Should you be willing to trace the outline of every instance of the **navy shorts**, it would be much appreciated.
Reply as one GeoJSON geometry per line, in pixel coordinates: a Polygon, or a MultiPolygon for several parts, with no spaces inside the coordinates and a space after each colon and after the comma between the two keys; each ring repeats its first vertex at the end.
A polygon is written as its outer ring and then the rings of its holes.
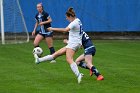
{"type": "Polygon", "coordinates": [[[46,34],[42,34],[41,32],[37,33],[41,35],[45,38],[50,37],[53,37],[53,31],[49,32],[44,33],[46,34]]]}
{"type": "Polygon", "coordinates": [[[90,55],[94,56],[96,52],[96,48],[94,47],[90,47],[92,48],[88,47],[90,48],[85,49],[85,51],[84,55],[90,55]]]}

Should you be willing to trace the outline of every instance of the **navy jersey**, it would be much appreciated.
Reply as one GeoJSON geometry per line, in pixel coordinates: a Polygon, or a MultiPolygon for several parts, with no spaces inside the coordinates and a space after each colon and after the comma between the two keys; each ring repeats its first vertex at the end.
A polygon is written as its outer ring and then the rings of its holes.
{"type": "MultiPolygon", "coordinates": [[[[35,18],[38,23],[46,21],[48,21],[48,19],[50,16],[47,12],[43,11],[42,13],[37,13],[35,17],[35,18]]],[[[49,24],[45,24],[41,26],[40,27],[40,33],[43,34],[47,34],[48,31],[47,30],[48,27],[51,27],[51,23],[47,23],[49,24]]]]}
{"type": "Polygon", "coordinates": [[[93,55],[94,57],[96,50],[94,44],[93,44],[91,39],[89,37],[84,31],[83,33],[82,40],[82,44],[85,51],[85,55],[93,55]]]}
{"type": "Polygon", "coordinates": [[[82,44],[84,48],[84,49],[88,48],[92,46],[94,46],[91,40],[88,35],[84,32],[83,33],[82,40],[82,44]]]}

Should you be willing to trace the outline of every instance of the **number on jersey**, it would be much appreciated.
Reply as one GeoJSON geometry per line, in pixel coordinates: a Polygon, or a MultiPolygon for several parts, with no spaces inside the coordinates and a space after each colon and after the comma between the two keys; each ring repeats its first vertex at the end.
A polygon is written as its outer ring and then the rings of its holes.
{"type": "Polygon", "coordinates": [[[83,33],[84,37],[87,39],[89,39],[89,37],[84,31],[83,33]]]}

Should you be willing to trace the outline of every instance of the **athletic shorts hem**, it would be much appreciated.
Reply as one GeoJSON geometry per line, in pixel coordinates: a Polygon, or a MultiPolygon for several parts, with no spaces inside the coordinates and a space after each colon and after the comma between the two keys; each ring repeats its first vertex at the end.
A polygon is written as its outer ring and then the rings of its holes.
{"type": "Polygon", "coordinates": [[[93,47],[91,48],[87,50],[86,49],[84,55],[90,55],[94,56],[96,52],[96,51],[95,47],[93,47]]]}
{"type": "Polygon", "coordinates": [[[53,37],[53,33],[52,33],[48,35],[49,34],[45,34],[37,33],[40,35],[44,37],[45,38],[49,37],[53,37]]]}
{"type": "Polygon", "coordinates": [[[84,56],[89,55],[95,56],[94,55],[96,54],[94,53],[84,53],[84,56]]]}
{"type": "Polygon", "coordinates": [[[77,51],[81,46],[81,44],[77,44],[71,43],[73,44],[69,44],[65,47],[68,48],[69,48],[75,51],[77,51]]]}

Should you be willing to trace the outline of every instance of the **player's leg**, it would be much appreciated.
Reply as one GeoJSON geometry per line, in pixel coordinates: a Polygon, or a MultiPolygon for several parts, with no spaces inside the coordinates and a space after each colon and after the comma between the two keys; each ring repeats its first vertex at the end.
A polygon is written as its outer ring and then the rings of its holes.
{"type": "Polygon", "coordinates": [[[85,61],[85,57],[83,53],[82,55],[81,55],[77,58],[75,62],[76,62],[76,64],[82,68],[89,69],[89,67],[87,67],[87,63],[85,62],[83,61],[85,61]]]}
{"type": "Polygon", "coordinates": [[[91,71],[90,76],[94,75],[93,74],[93,73],[97,76],[101,75],[100,74],[96,68],[95,67],[94,65],[93,67],[92,60],[92,55],[85,55],[83,54],[79,56],[76,60],[77,65],[83,68],[90,69],[91,71]],[[85,62],[84,63],[84,61],[85,61],[85,62]]]}
{"type": "Polygon", "coordinates": [[[83,54],[79,56],[76,60],[77,65],[81,67],[86,69],[90,69],[90,76],[94,75],[93,74],[93,73],[98,77],[100,74],[96,68],[97,67],[93,66],[92,61],[92,57],[93,59],[92,55],[85,55],[83,54]],[[85,62],[84,63],[84,61],[85,61],[85,62]]]}
{"type": "Polygon", "coordinates": [[[83,74],[80,73],[76,63],[74,62],[73,57],[75,53],[76,52],[72,49],[68,48],[66,50],[66,59],[67,61],[70,65],[71,69],[76,76],[77,76],[78,82],[79,84],[81,81],[82,76],[83,78],[83,74]]]}
{"type": "Polygon", "coordinates": [[[85,62],[86,62],[88,67],[91,68],[93,66],[92,63],[92,55],[85,55],[85,62]]]}
{"type": "MultiPolygon", "coordinates": [[[[34,47],[39,47],[39,43],[43,40],[44,37],[40,34],[37,34],[35,38],[34,43],[33,42],[34,47]]],[[[37,58],[38,58],[37,54],[34,54],[35,62],[37,62],[37,58]]]]}
{"type": "Polygon", "coordinates": [[[48,61],[54,60],[55,59],[60,56],[65,54],[66,52],[66,47],[64,47],[60,49],[54,53],[55,54],[45,56],[40,58],[37,58],[37,63],[48,61]]]}
{"type": "Polygon", "coordinates": [[[33,42],[34,47],[39,47],[39,43],[43,40],[44,37],[42,35],[38,34],[37,35],[35,38],[34,43],[33,42]]]}
{"type": "Polygon", "coordinates": [[[85,61],[87,64],[87,65],[90,69],[90,76],[94,75],[93,74],[93,73],[98,77],[100,74],[98,70],[97,70],[95,66],[94,67],[92,63],[93,59],[94,54],[95,56],[96,50],[94,46],[93,48],[91,48],[85,51],[85,61]]]}
{"type": "MultiPolygon", "coordinates": [[[[54,54],[55,52],[55,50],[53,46],[53,37],[51,36],[48,37],[48,35],[45,39],[46,42],[50,51],[50,55],[54,54]]],[[[51,60],[50,64],[51,63],[55,63],[56,61],[55,60],[51,60]]]]}
{"type": "Polygon", "coordinates": [[[55,50],[53,46],[53,37],[51,36],[46,36],[45,40],[47,44],[50,51],[50,55],[51,55],[56,52],[55,51],[55,50]]]}
{"type": "Polygon", "coordinates": [[[92,77],[93,73],[97,76],[97,80],[103,80],[104,78],[99,72],[96,67],[92,64],[93,58],[93,56],[91,55],[85,55],[85,61],[87,64],[87,65],[90,69],[90,74],[92,77]]]}

